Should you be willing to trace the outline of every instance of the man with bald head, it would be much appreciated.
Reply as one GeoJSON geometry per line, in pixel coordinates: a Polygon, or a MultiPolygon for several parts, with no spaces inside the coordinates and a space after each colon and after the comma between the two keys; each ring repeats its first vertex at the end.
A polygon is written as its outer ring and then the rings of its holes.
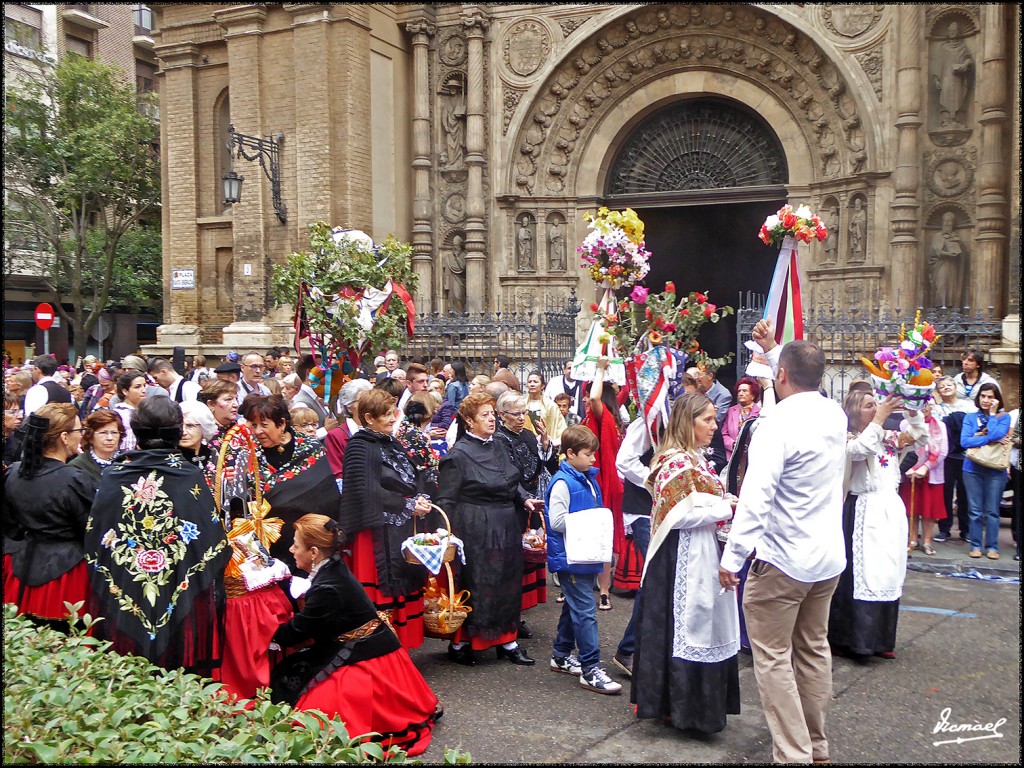
{"type": "Polygon", "coordinates": [[[265,368],[264,358],[260,353],[250,352],[241,361],[241,378],[238,382],[238,401],[240,406],[247,394],[254,393],[260,395],[271,395],[270,390],[262,382],[262,378],[265,368]]]}

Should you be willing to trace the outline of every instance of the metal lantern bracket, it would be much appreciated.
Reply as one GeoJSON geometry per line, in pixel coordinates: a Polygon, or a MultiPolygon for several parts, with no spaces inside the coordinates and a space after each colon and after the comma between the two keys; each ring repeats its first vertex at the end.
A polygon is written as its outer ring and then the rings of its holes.
{"type": "Polygon", "coordinates": [[[275,134],[266,139],[250,136],[236,132],[232,124],[228,126],[229,140],[228,147],[234,152],[234,156],[250,161],[258,160],[263,171],[271,184],[273,206],[278,218],[283,225],[287,219],[287,208],[281,197],[280,162],[280,149],[284,139],[284,133],[275,134]]]}

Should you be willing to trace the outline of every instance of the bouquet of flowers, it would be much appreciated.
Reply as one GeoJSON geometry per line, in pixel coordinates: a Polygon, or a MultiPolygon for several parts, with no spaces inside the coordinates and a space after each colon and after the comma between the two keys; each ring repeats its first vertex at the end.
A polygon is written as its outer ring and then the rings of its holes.
{"type": "Polygon", "coordinates": [[[581,267],[585,268],[595,282],[614,289],[627,288],[644,279],[650,269],[649,259],[651,255],[644,244],[644,225],[633,210],[628,208],[624,211],[612,211],[602,206],[595,215],[588,213],[583,216],[589,224],[590,231],[577,249],[581,259],[581,267]]]}
{"type": "Polygon", "coordinates": [[[859,360],[871,374],[875,390],[875,397],[880,401],[893,394],[902,396],[908,410],[919,411],[929,402],[934,386],[933,364],[925,355],[938,338],[933,325],[921,321],[921,314],[919,310],[915,317],[914,326],[909,333],[901,326],[899,337],[900,344],[896,347],[883,347],[874,354],[874,362],[862,356],[859,360]]]}
{"type": "Polygon", "coordinates": [[[806,205],[802,205],[795,210],[788,204],[782,207],[777,213],[767,217],[759,232],[759,238],[767,245],[777,247],[781,246],[785,237],[790,236],[804,243],[810,243],[815,237],[819,242],[825,240],[828,235],[827,229],[817,215],[813,213],[806,205]]]}

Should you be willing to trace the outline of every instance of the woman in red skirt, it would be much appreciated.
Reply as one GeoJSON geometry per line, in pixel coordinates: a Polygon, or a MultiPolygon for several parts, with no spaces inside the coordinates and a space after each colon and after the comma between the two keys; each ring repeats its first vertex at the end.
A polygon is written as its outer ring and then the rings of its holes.
{"type": "Polygon", "coordinates": [[[934,555],[933,540],[933,530],[935,522],[947,516],[944,499],[944,462],[948,452],[948,444],[946,428],[943,422],[932,417],[930,406],[926,406],[923,411],[929,434],[928,442],[917,449],[917,463],[908,471],[900,486],[900,494],[912,522],[910,534],[911,546],[915,548],[919,547],[917,535],[917,520],[921,520],[921,530],[923,542],[920,546],[925,555],[934,555]]]}
{"type": "Polygon", "coordinates": [[[422,754],[429,747],[434,722],[442,713],[441,705],[397,638],[339,555],[342,536],[339,524],[324,515],[308,514],[296,521],[292,551],[298,569],[309,571],[311,580],[302,610],[276,630],[272,641],[285,648],[312,641],[312,645],[288,656],[274,671],[271,684],[273,701],[288,703],[301,710],[320,710],[330,717],[338,716],[346,725],[350,737],[376,732],[383,747],[398,746],[412,755],[422,754]]]}
{"type": "Polygon", "coordinates": [[[343,461],[343,486],[340,522],[350,539],[351,560],[348,566],[378,610],[386,613],[402,645],[407,649],[419,647],[423,641],[423,594],[426,572],[421,566],[406,563],[400,544],[413,533],[413,518],[430,512],[430,501],[423,495],[424,479],[416,470],[403,446],[392,434],[397,417],[396,398],[382,389],[373,389],[361,395],[358,402],[359,419],[364,428],[352,435],[346,446],[343,461]]]}
{"type": "Polygon", "coordinates": [[[3,602],[16,604],[19,612],[41,623],[51,623],[58,628],[64,626],[68,613],[65,602],[75,603],[87,600],[89,585],[83,542],[88,518],[96,487],[95,482],[89,475],[67,464],[68,459],[77,455],[83,431],[76,406],[69,403],[49,403],[29,416],[22,460],[13,464],[5,475],[3,525],[4,535],[3,602]]]}

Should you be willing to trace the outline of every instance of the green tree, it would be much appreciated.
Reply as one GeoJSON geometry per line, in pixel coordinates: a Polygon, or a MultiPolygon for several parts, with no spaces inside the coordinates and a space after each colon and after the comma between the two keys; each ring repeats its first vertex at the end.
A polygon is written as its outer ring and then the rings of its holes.
{"type": "Polygon", "coordinates": [[[71,54],[54,67],[20,78],[16,97],[5,102],[6,141],[4,146],[5,226],[19,241],[30,240],[46,251],[46,274],[56,293],[54,303],[74,334],[75,355],[84,355],[88,335],[110,303],[115,287],[133,267],[118,264],[128,252],[139,255],[124,238],[141,220],[156,209],[160,201],[159,160],[154,145],[159,129],[143,111],[153,96],[139,95],[120,69],[71,54]]]}

